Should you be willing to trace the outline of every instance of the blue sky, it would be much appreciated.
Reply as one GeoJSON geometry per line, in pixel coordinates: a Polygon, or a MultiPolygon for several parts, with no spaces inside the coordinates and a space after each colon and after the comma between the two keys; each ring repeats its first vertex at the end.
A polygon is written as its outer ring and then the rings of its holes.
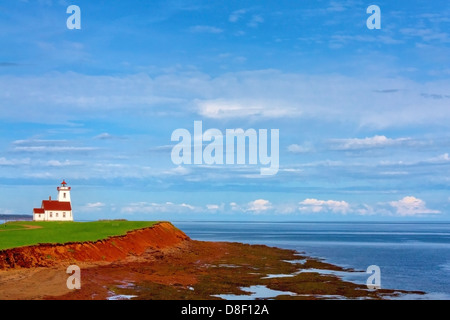
{"type": "Polygon", "coordinates": [[[21,1],[0,0],[0,199],[0,213],[28,213],[50,195],[56,196],[56,187],[63,178],[71,185],[75,218],[82,220],[105,218],[187,220],[349,220],[450,221],[450,4],[446,1],[222,1],[59,1],[55,0],[21,1]],[[195,120],[202,120],[204,129],[280,129],[280,170],[275,176],[261,176],[257,165],[174,165],[171,160],[171,133],[179,127],[192,131],[195,120]],[[67,7],[73,3],[81,8],[81,30],[66,29],[67,7]],[[368,30],[366,8],[373,3],[381,8],[381,30],[368,30]]]}

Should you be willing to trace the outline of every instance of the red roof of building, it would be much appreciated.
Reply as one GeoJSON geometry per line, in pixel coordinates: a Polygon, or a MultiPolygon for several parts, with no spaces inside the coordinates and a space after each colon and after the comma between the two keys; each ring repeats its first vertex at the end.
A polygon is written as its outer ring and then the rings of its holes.
{"type": "Polygon", "coordinates": [[[34,208],[33,211],[34,214],[44,214],[44,209],[42,208],[34,208]]]}
{"type": "Polygon", "coordinates": [[[47,211],[70,211],[72,210],[70,202],[62,202],[54,200],[43,200],[42,203],[42,208],[47,211]]]}

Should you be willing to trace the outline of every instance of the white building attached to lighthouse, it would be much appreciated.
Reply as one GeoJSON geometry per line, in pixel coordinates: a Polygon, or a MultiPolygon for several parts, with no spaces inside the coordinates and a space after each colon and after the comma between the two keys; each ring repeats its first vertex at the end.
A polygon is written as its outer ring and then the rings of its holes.
{"type": "Polygon", "coordinates": [[[41,208],[33,208],[33,221],[73,221],[73,216],[71,204],[71,199],[70,195],[71,187],[67,187],[67,183],[63,180],[61,186],[57,187],[58,192],[58,196],[57,200],[52,200],[50,196],[48,200],[43,200],[42,203],[41,208]]]}

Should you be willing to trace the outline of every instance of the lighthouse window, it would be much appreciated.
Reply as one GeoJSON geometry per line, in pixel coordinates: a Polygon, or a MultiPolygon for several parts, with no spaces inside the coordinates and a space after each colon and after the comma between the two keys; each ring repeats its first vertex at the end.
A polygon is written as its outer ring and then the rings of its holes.
{"type": "Polygon", "coordinates": [[[66,198],[66,193],[63,193],[63,197],[66,198]]]}

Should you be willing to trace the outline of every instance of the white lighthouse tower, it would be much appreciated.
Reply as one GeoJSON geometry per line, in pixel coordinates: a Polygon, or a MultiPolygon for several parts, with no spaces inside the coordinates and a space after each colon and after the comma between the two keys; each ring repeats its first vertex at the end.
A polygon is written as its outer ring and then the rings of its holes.
{"type": "Polygon", "coordinates": [[[58,201],[61,202],[71,202],[70,193],[71,187],[66,187],[67,184],[64,179],[63,182],[62,181],[61,186],[57,187],[58,193],[58,201]]]}

